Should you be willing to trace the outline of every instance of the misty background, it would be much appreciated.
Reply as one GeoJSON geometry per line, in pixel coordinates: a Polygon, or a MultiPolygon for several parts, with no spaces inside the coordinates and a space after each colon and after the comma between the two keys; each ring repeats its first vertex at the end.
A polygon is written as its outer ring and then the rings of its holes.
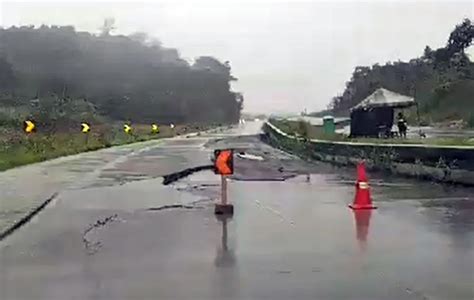
{"type": "MultiPolygon", "coordinates": [[[[207,55],[215,57],[222,61],[230,61],[232,72],[239,80],[233,83],[233,89],[243,93],[245,98],[244,112],[299,112],[305,109],[312,111],[326,108],[332,97],[342,93],[346,83],[356,66],[410,59],[422,55],[426,45],[435,48],[444,46],[451,30],[464,18],[473,18],[473,1],[370,1],[366,2],[354,1],[205,1],[166,1],[150,2],[76,1],[47,2],[43,1],[2,1],[0,5],[0,24],[4,27],[24,25],[73,25],[77,31],[99,32],[105,18],[114,18],[116,29],[111,33],[128,35],[137,32],[145,32],[161,41],[164,47],[177,48],[183,58],[191,62],[196,57],[207,55]]],[[[472,48],[467,53],[472,54],[472,48]]]]}

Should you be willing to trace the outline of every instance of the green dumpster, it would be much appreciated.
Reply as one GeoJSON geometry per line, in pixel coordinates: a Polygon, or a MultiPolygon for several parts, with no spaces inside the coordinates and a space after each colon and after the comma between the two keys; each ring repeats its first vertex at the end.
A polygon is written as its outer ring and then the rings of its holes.
{"type": "Polygon", "coordinates": [[[324,116],[323,119],[323,129],[325,134],[334,134],[335,132],[335,124],[334,117],[332,116],[324,116]]]}

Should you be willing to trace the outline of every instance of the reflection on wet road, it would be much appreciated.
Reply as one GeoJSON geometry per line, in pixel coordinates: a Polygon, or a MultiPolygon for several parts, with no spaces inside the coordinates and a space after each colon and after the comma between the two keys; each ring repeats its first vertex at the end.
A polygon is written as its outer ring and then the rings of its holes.
{"type": "Polygon", "coordinates": [[[474,299],[474,190],[390,177],[381,174],[370,174],[374,200],[380,209],[355,213],[347,207],[354,197],[354,169],[335,168],[325,164],[305,162],[263,144],[254,136],[242,136],[240,132],[255,133],[258,126],[250,123],[244,128],[167,141],[147,148],[94,172],[80,184],[61,191],[56,201],[31,222],[0,244],[0,299],[111,299],[386,299],[474,299]],[[170,171],[207,162],[214,147],[233,146],[247,153],[235,159],[236,173],[229,183],[229,198],[235,206],[235,216],[226,219],[216,218],[213,213],[213,203],[218,198],[219,178],[209,171],[194,174],[169,186],[161,185],[161,176],[170,171]],[[264,158],[260,160],[248,159],[255,156],[264,158]]]}

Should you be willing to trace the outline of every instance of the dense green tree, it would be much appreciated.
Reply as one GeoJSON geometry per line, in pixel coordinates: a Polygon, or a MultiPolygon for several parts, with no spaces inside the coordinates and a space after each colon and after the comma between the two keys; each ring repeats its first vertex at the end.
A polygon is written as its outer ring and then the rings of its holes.
{"type": "Polygon", "coordinates": [[[464,19],[462,23],[456,26],[449,36],[448,43],[447,47],[452,54],[461,52],[463,53],[466,48],[470,46],[474,37],[474,26],[470,19],[464,19]]]}
{"type": "Polygon", "coordinates": [[[474,92],[474,65],[469,59],[464,50],[471,45],[474,34],[474,28],[470,20],[466,19],[453,30],[449,37],[446,47],[434,50],[426,46],[421,57],[413,59],[408,62],[399,61],[382,65],[376,64],[370,67],[364,66],[356,67],[342,94],[333,98],[329,106],[333,113],[348,116],[350,108],[356,105],[380,87],[383,87],[402,94],[414,96],[419,105],[422,112],[436,119],[445,118],[468,118],[474,107],[472,96],[474,92]]]}
{"type": "Polygon", "coordinates": [[[76,32],[72,26],[42,26],[38,28],[28,26],[0,29],[0,43],[4,61],[0,60],[0,76],[6,76],[10,79],[2,81],[0,91],[6,89],[3,85],[15,78],[15,94],[19,101],[27,101],[33,98],[43,101],[52,94],[62,99],[85,99],[96,106],[98,112],[111,118],[139,122],[234,122],[239,119],[242,106],[242,95],[231,91],[230,82],[237,79],[232,76],[230,64],[221,62],[212,57],[198,57],[192,65],[181,58],[177,50],[163,47],[159,41],[139,32],[128,36],[110,34],[114,28],[114,20],[106,20],[102,28],[102,33],[98,36],[85,32],[76,32]]]}

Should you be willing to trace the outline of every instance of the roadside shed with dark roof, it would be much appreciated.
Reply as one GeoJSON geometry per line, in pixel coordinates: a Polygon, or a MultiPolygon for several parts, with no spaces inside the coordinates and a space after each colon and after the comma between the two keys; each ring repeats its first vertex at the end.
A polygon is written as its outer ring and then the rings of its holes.
{"type": "Polygon", "coordinates": [[[350,136],[353,137],[363,136],[368,137],[377,137],[390,135],[394,120],[394,109],[406,108],[416,104],[414,98],[393,92],[383,88],[379,88],[358,104],[351,109],[351,131],[350,136]]]}

